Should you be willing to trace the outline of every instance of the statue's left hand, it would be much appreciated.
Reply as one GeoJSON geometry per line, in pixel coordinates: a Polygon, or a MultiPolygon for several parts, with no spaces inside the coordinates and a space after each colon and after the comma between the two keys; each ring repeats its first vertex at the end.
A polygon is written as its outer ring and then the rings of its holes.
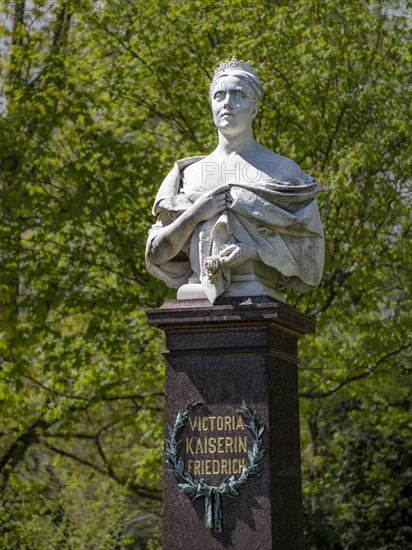
{"type": "Polygon", "coordinates": [[[248,245],[241,243],[229,245],[219,254],[219,258],[221,265],[228,267],[234,267],[239,265],[245,262],[250,261],[257,260],[259,257],[254,247],[249,244],[248,245]]]}

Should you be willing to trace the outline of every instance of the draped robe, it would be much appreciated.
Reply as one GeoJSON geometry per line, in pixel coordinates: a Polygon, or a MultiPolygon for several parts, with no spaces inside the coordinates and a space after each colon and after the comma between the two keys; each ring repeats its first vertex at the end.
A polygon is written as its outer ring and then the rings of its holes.
{"type": "MultiPolygon", "coordinates": [[[[256,182],[238,182],[228,185],[232,203],[226,210],[211,219],[200,223],[191,237],[182,246],[176,257],[161,265],[155,265],[146,253],[146,261],[149,272],[164,281],[169,287],[177,288],[189,282],[200,282],[211,303],[227,290],[231,282],[231,267],[220,267],[212,277],[205,267],[205,259],[217,259],[227,244],[236,244],[242,248],[252,247],[262,263],[271,268],[270,286],[275,289],[291,288],[298,292],[304,292],[317,287],[321,279],[324,261],[324,240],[317,200],[321,185],[308,175],[302,173],[301,177],[282,182],[272,178],[262,178],[256,182]]],[[[149,231],[147,251],[156,235],[192,205],[203,191],[198,185],[195,190],[186,184],[180,175],[187,166],[206,157],[190,157],[177,161],[159,188],[152,213],[159,218],[149,231]]]]}

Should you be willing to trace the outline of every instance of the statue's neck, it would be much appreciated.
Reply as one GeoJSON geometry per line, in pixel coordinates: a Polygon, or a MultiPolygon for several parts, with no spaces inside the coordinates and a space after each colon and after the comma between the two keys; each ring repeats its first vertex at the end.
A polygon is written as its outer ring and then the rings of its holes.
{"type": "Polygon", "coordinates": [[[235,153],[241,155],[244,153],[252,151],[257,147],[257,143],[253,136],[251,128],[248,128],[245,132],[239,135],[233,136],[224,135],[219,129],[218,133],[218,137],[219,141],[215,152],[220,155],[227,155],[235,153]]]}

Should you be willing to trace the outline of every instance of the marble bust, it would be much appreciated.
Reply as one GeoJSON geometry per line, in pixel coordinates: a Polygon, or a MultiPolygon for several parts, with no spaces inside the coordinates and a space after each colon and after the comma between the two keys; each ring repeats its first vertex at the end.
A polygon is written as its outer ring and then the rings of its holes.
{"type": "Polygon", "coordinates": [[[324,260],[324,242],[317,201],[320,185],[315,179],[304,173],[294,161],[271,151],[258,143],[253,136],[252,125],[264,92],[256,70],[247,62],[234,59],[221,64],[215,72],[210,89],[210,100],[214,122],[218,133],[217,148],[207,156],[190,157],[178,160],[159,188],[152,212],[159,218],[149,232],[146,254],[146,261],[149,272],[164,281],[168,286],[179,289],[177,298],[207,298],[213,303],[220,296],[246,296],[267,295],[283,300],[282,290],[289,287],[300,293],[316,288],[321,279],[324,260]]]}

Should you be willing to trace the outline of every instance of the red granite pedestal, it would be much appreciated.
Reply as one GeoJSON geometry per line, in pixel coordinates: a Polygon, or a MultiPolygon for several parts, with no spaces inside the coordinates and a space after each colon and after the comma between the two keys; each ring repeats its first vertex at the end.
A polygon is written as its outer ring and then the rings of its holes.
{"type": "Polygon", "coordinates": [[[222,299],[212,306],[207,300],[170,300],[159,309],[147,311],[148,323],[162,329],[166,335],[166,383],[165,438],[169,438],[167,426],[173,426],[178,412],[182,412],[190,402],[203,402],[191,412],[178,438],[182,443],[178,458],[183,458],[185,470],[198,479],[203,478],[209,487],[218,486],[224,478],[240,478],[243,465],[248,465],[248,453],[253,447],[254,439],[237,411],[245,400],[265,428],[261,438],[265,456],[258,462],[263,466],[261,478],[249,480],[240,490],[237,499],[222,495],[222,532],[205,527],[205,501],[203,497],[193,501],[179,490],[179,482],[165,465],[163,525],[163,550],[209,550],[231,548],[241,550],[299,550],[303,549],[297,365],[297,341],[300,336],[314,331],[315,322],[292,307],[268,297],[222,299]]]}

